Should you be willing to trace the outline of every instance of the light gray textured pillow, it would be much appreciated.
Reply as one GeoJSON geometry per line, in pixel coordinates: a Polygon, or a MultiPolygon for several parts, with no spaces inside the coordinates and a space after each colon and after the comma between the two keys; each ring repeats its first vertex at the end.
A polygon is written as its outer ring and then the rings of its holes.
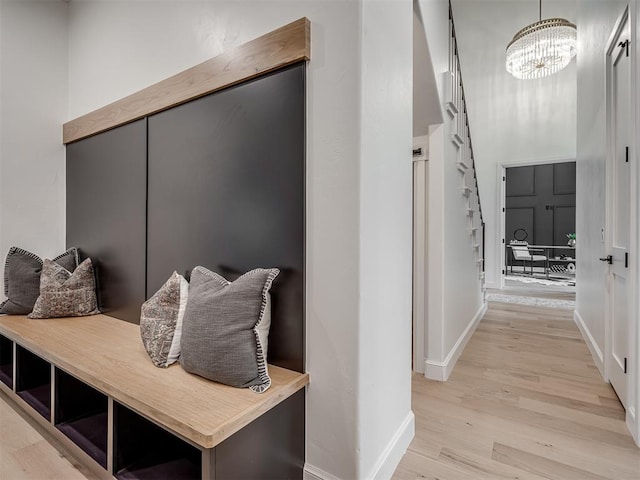
{"type": "MultiPolygon", "coordinates": [[[[18,315],[30,314],[40,293],[40,279],[43,263],[40,257],[28,251],[14,246],[10,248],[6,258],[4,274],[4,293],[7,298],[0,306],[0,313],[18,315]]],[[[78,249],[73,247],[52,260],[69,271],[74,271],[79,262],[78,249]]]]}
{"type": "Polygon", "coordinates": [[[267,338],[270,325],[270,300],[269,291],[273,281],[279,273],[279,269],[256,269],[246,273],[233,282],[229,282],[221,276],[202,267],[196,267],[192,273],[189,288],[189,294],[182,331],[180,363],[186,371],[222,383],[236,387],[248,387],[255,392],[262,393],[268,389],[271,384],[267,368],[267,338]]]}
{"type": "Polygon", "coordinates": [[[40,294],[31,313],[27,318],[44,318],[67,317],[93,315],[100,313],[97,307],[95,288],[94,270],[90,258],[86,258],[72,273],[51,260],[45,259],[40,280],[40,294]]]}
{"type": "Polygon", "coordinates": [[[176,362],[180,354],[180,343],[183,321],[188,295],[189,285],[185,278],[174,271],[170,278],[164,284],[150,299],[143,303],[141,310],[140,327],[142,342],[154,365],[165,368],[176,362]]]}

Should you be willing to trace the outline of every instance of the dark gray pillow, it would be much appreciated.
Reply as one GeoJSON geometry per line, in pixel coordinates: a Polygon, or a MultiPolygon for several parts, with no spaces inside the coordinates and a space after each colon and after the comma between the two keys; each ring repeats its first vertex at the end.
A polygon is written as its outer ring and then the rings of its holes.
{"type": "MultiPolygon", "coordinates": [[[[0,313],[18,315],[30,313],[40,293],[40,278],[43,265],[43,261],[39,256],[18,247],[11,247],[6,258],[4,277],[4,293],[7,298],[0,306],[0,313]]],[[[79,261],[78,249],[73,247],[52,260],[72,273],[78,265],[79,261]]]]}
{"type": "Polygon", "coordinates": [[[271,384],[267,369],[267,340],[270,323],[270,289],[273,281],[279,273],[279,269],[256,269],[246,273],[231,283],[219,275],[200,266],[193,269],[189,287],[189,294],[182,330],[180,363],[186,371],[222,383],[236,387],[247,387],[256,392],[261,393],[267,390],[271,384]]]}
{"type": "Polygon", "coordinates": [[[28,318],[36,319],[62,317],[68,317],[92,315],[101,313],[97,307],[94,272],[91,259],[87,257],[72,273],[53,261],[44,259],[40,285],[40,294],[28,318]]]}
{"type": "Polygon", "coordinates": [[[155,366],[165,368],[176,362],[180,354],[180,343],[183,321],[188,295],[188,283],[183,276],[174,271],[172,275],[158,291],[141,306],[140,329],[143,345],[155,366]]]}

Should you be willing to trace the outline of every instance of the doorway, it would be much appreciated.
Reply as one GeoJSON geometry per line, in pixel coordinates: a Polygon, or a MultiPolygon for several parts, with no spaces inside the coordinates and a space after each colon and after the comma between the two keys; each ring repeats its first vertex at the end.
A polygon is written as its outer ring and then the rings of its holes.
{"type": "Polygon", "coordinates": [[[575,287],[576,259],[575,233],[576,185],[576,162],[572,161],[552,161],[523,165],[502,165],[501,223],[503,252],[502,257],[502,275],[501,288],[515,288],[525,285],[529,287],[534,286],[575,287]]]}

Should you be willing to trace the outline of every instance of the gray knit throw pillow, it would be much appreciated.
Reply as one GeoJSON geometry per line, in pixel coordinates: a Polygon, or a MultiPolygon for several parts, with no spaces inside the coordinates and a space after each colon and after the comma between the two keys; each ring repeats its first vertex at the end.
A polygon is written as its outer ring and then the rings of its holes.
{"type": "Polygon", "coordinates": [[[41,318],[67,317],[93,315],[100,313],[97,307],[94,272],[90,258],[86,258],[72,273],[51,260],[45,258],[40,281],[40,294],[31,313],[27,316],[34,319],[41,318]]]}
{"type": "Polygon", "coordinates": [[[180,354],[180,343],[183,319],[188,296],[188,282],[180,275],[174,271],[170,278],[165,283],[150,299],[143,303],[141,310],[140,327],[142,342],[154,365],[165,368],[176,362],[180,354]]]}
{"type": "Polygon", "coordinates": [[[180,363],[186,371],[222,383],[236,387],[247,387],[256,392],[261,393],[267,390],[271,384],[267,369],[267,340],[270,323],[270,289],[273,281],[279,273],[278,269],[257,269],[246,273],[233,282],[229,282],[221,276],[202,267],[196,267],[192,272],[189,289],[189,294],[182,331],[180,363]]]}
{"type": "MultiPolygon", "coordinates": [[[[4,276],[4,293],[7,298],[0,306],[0,313],[4,314],[19,315],[29,314],[32,310],[40,292],[40,278],[43,265],[43,261],[39,256],[18,247],[11,247],[6,258],[4,276]]],[[[77,248],[71,248],[52,260],[67,270],[73,272],[79,263],[79,256],[77,248]]]]}

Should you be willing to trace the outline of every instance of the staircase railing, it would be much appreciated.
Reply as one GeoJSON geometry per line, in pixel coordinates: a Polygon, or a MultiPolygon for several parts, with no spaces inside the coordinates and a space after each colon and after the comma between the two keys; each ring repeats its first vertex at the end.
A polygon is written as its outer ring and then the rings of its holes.
{"type": "Polygon", "coordinates": [[[485,261],[485,228],[480,197],[472,142],[464,87],[461,72],[459,55],[451,2],[449,2],[449,68],[445,78],[445,94],[447,98],[446,109],[451,118],[452,141],[458,149],[458,169],[462,175],[462,192],[468,199],[468,212],[471,218],[470,225],[470,232],[474,242],[474,247],[481,256],[478,260],[480,266],[481,278],[484,279],[485,261]],[[470,188],[466,181],[473,175],[473,188],[470,188]],[[477,220],[474,219],[475,213],[475,203],[477,199],[477,220]],[[481,241],[481,246],[476,243],[477,239],[481,241]],[[479,239],[477,230],[481,230],[479,239]]]}

